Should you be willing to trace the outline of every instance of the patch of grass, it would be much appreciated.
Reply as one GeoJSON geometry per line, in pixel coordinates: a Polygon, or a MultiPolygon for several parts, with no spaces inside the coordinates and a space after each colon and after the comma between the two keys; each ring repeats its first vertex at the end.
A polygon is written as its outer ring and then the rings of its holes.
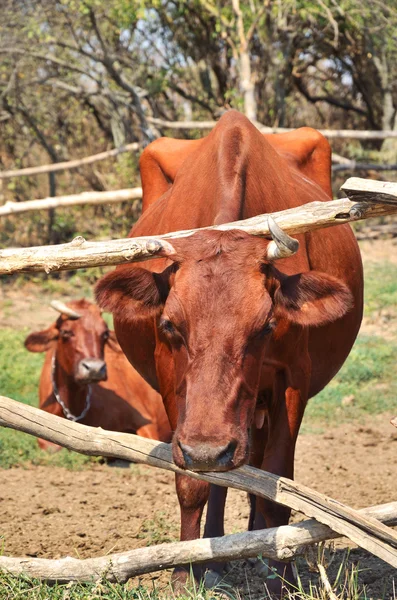
{"type": "MultiPolygon", "coordinates": [[[[309,401],[305,414],[302,432],[315,432],[319,427],[360,418],[366,415],[390,411],[394,409],[397,392],[397,381],[395,368],[397,352],[397,330],[396,335],[387,341],[380,337],[360,334],[346,362],[340,371],[323,391],[309,401]],[[342,400],[349,396],[354,396],[351,403],[344,406],[342,400]]],[[[397,265],[390,263],[374,263],[368,262],[365,269],[364,312],[367,317],[385,308],[397,306],[397,265]]]]}
{"type": "MultiPolygon", "coordinates": [[[[43,354],[30,353],[24,347],[23,343],[26,336],[31,332],[27,329],[18,331],[6,328],[1,330],[0,345],[0,394],[33,406],[38,406],[38,387],[40,374],[44,358],[43,354]]],[[[48,464],[70,468],[79,468],[89,462],[97,462],[95,458],[87,457],[64,449],[54,454],[49,454],[39,449],[36,438],[27,434],[10,429],[0,428],[0,468],[8,468],[29,461],[34,464],[48,464]]]]}
{"type": "Polygon", "coordinates": [[[156,511],[152,519],[145,519],[142,524],[138,533],[137,537],[146,540],[148,546],[149,546],[161,543],[174,542],[179,540],[178,532],[178,528],[176,524],[168,520],[164,512],[160,511],[156,511]]]}
{"type": "Polygon", "coordinates": [[[303,426],[303,432],[312,425],[320,423],[326,425],[342,421],[347,421],[359,418],[365,415],[389,411],[395,407],[395,400],[397,393],[397,381],[395,375],[395,369],[397,350],[397,342],[393,343],[378,337],[371,337],[362,335],[358,337],[350,355],[342,369],[323,391],[309,401],[305,414],[303,426]],[[355,396],[351,404],[344,406],[342,400],[349,396],[355,396]]]}
{"type": "MultiPolygon", "coordinates": [[[[186,586],[186,590],[180,594],[175,594],[170,585],[162,589],[155,588],[149,589],[141,585],[135,585],[130,582],[126,584],[114,584],[104,580],[90,584],[71,583],[50,585],[41,581],[22,576],[16,578],[4,572],[0,572],[0,600],[38,600],[150,600],[214,600],[214,591],[206,591],[202,584],[192,583],[186,586]]],[[[228,597],[232,600],[238,600],[241,595],[228,592],[228,597]]]]}
{"type": "Polygon", "coordinates": [[[375,312],[388,307],[397,306],[397,265],[389,262],[381,263],[376,263],[370,262],[365,265],[364,282],[365,280],[365,314],[369,316],[375,312]]]}

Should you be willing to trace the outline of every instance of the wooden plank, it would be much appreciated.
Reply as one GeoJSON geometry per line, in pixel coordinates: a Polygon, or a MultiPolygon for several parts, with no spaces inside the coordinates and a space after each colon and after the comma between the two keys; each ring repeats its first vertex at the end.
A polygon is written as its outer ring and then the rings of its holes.
{"type": "Polygon", "coordinates": [[[68,207],[83,204],[92,205],[116,203],[142,198],[142,188],[138,188],[122,189],[112,191],[98,192],[85,192],[71,195],[51,197],[23,202],[7,202],[2,206],[0,206],[0,217],[9,216],[15,214],[19,214],[34,211],[68,207]]]}
{"type": "MultiPolygon", "coordinates": [[[[185,564],[199,564],[211,561],[219,562],[262,556],[279,561],[291,560],[300,554],[304,553],[308,545],[340,537],[330,529],[314,520],[309,520],[296,524],[263,530],[233,534],[216,538],[199,539],[191,541],[161,544],[84,560],[68,557],[55,560],[25,557],[19,558],[0,556],[0,569],[16,576],[22,575],[58,583],[75,582],[87,582],[106,579],[112,582],[124,583],[131,577],[166,569],[185,564]]],[[[360,514],[369,516],[389,525],[397,525],[397,502],[359,510],[360,514]]]]}
{"type": "Polygon", "coordinates": [[[137,143],[132,143],[124,146],[79,159],[34,167],[28,167],[23,169],[3,171],[0,171],[0,180],[23,176],[27,176],[74,169],[116,156],[122,153],[136,151],[140,150],[141,146],[137,143]]]}
{"type": "MultiPolygon", "coordinates": [[[[145,261],[157,256],[166,256],[174,253],[170,242],[174,239],[191,236],[202,229],[191,229],[182,231],[172,232],[157,237],[153,236],[130,238],[108,241],[90,242],[81,237],[77,237],[71,242],[66,244],[15,249],[11,248],[0,251],[0,274],[9,274],[19,272],[49,272],[97,266],[114,265],[131,262],[145,261]]],[[[290,234],[297,234],[377,216],[395,214],[397,209],[396,205],[382,204],[357,203],[346,198],[325,202],[314,202],[280,212],[272,213],[272,217],[283,230],[290,234]]],[[[248,219],[205,228],[221,231],[238,229],[251,234],[265,237],[269,236],[268,219],[269,214],[265,214],[248,219]]]]}
{"type": "Polygon", "coordinates": [[[108,431],[75,423],[5,397],[0,396],[0,425],[19,430],[53,442],[83,454],[98,456],[112,457],[158,467],[223,486],[248,491],[299,511],[329,527],[334,531],[349,538],[360,546],[397,568],[397,533],[371,517],[364,515],[333,499],[293,481],[249,466],[241,467],[232,471],[199,473],[180,469],[173,463],[171,445],[157,442],[129,434],[108,431]]]}
{"type": "Polygon", "coordinates": [[[377,202],[386,204],[397,205],[397,182],[387,182],[370,180],[363,178],[351,177],[341,186],[341,190],[347,195],[350,200],[357,202],[366,202],[377,203],[377,202]]]}

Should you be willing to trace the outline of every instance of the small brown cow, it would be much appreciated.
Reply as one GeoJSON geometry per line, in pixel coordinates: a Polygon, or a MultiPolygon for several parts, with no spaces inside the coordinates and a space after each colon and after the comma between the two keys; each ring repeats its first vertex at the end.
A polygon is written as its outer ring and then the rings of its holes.
{"type": "MultiPolygon", "coordinates": [[[[52,306],[61,313],[57,320],[47,329],[32,333],[25,339],[25,347],[32,352],[47,352],[41,374],[39,390],[39,407],[47,412],[92,426],[114,431],[130,432],[148,438],[163,441],[171,441],[171,431],[161,398],[141,377],[131,366],[120,349],[114,333],[110,331],[97,306],[84,299],[65,304],[53,301],[52,306]]],[[[39,438],[38,442],[41,449],[56,450],[61,447],[39,438]]]]}

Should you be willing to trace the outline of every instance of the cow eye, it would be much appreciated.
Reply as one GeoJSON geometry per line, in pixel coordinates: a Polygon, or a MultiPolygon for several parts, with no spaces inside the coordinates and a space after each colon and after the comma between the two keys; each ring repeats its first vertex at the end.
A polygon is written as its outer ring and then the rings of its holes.
{"type": "Polygon", "coordinates": [[[109,338],[110,334],[108,330],[104,332],[103,331],[102,337],[105,341],[109,338]]]}
{"type": "Polygon", "coordinates": [[[160,321],[159,326],[160,330],[164,333],[170,335],[175,334],[176,332],[175,328],[172,322],[168,319],[162,318],[160,321]]]}
{"type": "Polygon", "coordinates": [[[276,326],[276,322],[274,321],[270,321],[257,333],[258,337],[264,337],[272,333],[276,326]]]}

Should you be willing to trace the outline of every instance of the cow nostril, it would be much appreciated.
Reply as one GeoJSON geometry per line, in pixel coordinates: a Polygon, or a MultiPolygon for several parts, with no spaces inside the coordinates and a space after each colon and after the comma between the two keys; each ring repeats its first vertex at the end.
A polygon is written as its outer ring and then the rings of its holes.
{"type": "Polygon", "coordinates": [[[81,366],[88,371],[90,371],[90,367],[91,368],[89,364],[88,364],[83,361],[81,361],[81,366]]]}
{"type": "Polygon", "coordinates": [[[106,367],[106,363],[104,362],[99,371],[100,376],[101,375],[105,375],[107,370],[106,367]]]}
{"type": "Polygon", "coordinates": [[[193,448],[187,445],[182,444],[179,440],[178,444],[182,452],[185,464],[187,466],[191,465],[194,462],[192,457],[191,454],[193,452],[193,448]]]}
{"type": "Polygon", "coordinates": [[[220,465],[226,465],[232,462],[236,448],[237,448],[237,441],[234,440],[229,443],[223,450],[221,450],[217,458],[217,463],[220,465]]]}

